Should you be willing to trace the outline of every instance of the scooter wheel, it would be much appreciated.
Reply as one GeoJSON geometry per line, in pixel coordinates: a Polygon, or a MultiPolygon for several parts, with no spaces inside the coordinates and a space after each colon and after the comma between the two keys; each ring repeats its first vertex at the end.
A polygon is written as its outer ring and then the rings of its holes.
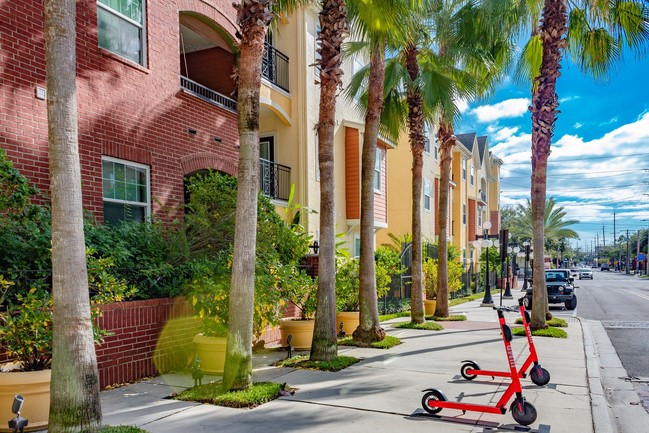
{"type": "Polygon", "coordinates": [[[539,366],[534,366],[530,372],[530,377],[533,383],[539,386],[543,386],[547,384],[550,380],[550,373],[545,369],[539,366]]]}
{"type": "Polygon", "coordinates": [[[463,364],[460,371],[463,378],[467,380],[472,380],[476,378],[478,376],[475,374],[471,374],[467,373],[468,368],[469,369],[474,370],[480,370],[480,367],[474,362],[468,362],[464,364],[463,364]]]}
{"type": "Polygon", "coordinates": [[[524,400],[515,399],[512,403],[510,407],[511,412],[514,419],[519,424],[527,426],[531,424],[536,420],[537,416],[537,412],[534,406],[530,403],[524,400]]]}
{"type": "Polygon", "coordinates": [[[422,398],[422,406],[425,411],[431,414],[435,414],[439,413],[442,409],[441,407],[435,407],[434,404],[435,401],[446,401],[446,397],[439,390],[433,390],[426,393],[422,398]]]}

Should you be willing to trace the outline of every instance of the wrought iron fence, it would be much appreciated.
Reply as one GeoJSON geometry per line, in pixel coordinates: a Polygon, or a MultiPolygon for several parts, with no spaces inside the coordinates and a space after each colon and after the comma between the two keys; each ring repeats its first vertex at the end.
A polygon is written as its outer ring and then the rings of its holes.
{"type": "Polygon", "coordinates": [[[262,61],[262,76],[274,84],[289,93],[289,58],[270,44],[266,43],[265,46],[265,52],[262,61]]]}
{"type": "Polygon", "coordinates": [[[233,112],[237,112],[237,102],[234,100],[223,95],[188,78],[181,75],[180,80],[180,86],[184,91],[193,95],[210,103],[226,109],[233,112]]]}
{"type": "Polygon", "coordinates": [[[263,194],[274,199],[284,200],[288,200],[291,186],[290,179],[291,168],[265,159],[260,159],[260,189],[263,194]]]}

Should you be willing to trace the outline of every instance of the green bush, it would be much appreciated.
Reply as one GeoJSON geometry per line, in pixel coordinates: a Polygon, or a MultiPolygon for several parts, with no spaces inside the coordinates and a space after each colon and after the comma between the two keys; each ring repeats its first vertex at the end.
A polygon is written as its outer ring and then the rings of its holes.
{"type": "MultiPolygon", "coordinates": [[[[437,295],[437,290],[438,260],[434,259],[427,259],[422,265],[424,276],[424,288],[427,299],[434,299],[437,295]]],[[[449,294],[457,291],[462,288],[462,282],[461,280],[464,270],[460,262],[453,260],[454,261],[449,260],[448,265],[448,286],[449,294]]]]}

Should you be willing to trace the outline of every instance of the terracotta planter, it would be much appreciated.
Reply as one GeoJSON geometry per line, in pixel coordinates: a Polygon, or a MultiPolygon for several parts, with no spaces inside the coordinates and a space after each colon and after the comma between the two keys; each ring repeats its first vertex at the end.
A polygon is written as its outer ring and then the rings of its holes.
{"type": "Polygon", "coordinates": [[[287,339],[288,335],[292,335],[291,345],[297,350],[309,350],[311,347],[315,320],[305,320],[283,319],[280,323],[281,343],[282,347],[287,345],[287,339]]]}
{"type": "Polygon", "coordinates": [[[336,315],[337,331],[340,332],[340,325],[342,322],[344,331],[347,336],[351,336],[358,327],[360,322],[359,312],[349,311],[351,312],[338,312],[336,315]]]}
{"type": "Polygon", "coordinates": [[[222,374],[224,369],[227,338],[225,337],[209,337],[199,333],[194,336],[193,340],[197,354],[200,358],[202,371],[209,374],[222,374]]]}
{"type": "Polygon", "coordinates": [[[433,316],[435,312],[436,306],[436,300],[426,300],[428,299],[424,300],[424,311],[426,316],[433,316]]]}
{"type": "Polygon", "coordinates": [[[0,373],[0,422],[0,432],[11,432],[12,430],[8,428],[7,421],[15,417],[11,411],[14,395],[19,394],[24,397],[24,404],[21,412],[21,416],[28,419],[29,423],[25,431],[41,430],[47,428],[49,412],[51,369],[39,371],[0,373]]]}

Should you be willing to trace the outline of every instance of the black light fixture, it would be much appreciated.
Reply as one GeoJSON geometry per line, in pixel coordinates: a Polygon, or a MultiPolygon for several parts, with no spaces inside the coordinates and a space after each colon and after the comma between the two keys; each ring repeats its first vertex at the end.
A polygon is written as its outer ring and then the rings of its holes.
{"type": "Polygon", "coordinates": [[[8,421],[8,427],[15,433],[19,432],[22,433],[24,432],[24,428],[28,426],[28,419],[21,417],[20,413],[24,402],[24,396],[17,394],[14,398],[12,406],[12,412],[17,416],[8,421]]]}
{"type": "Polygon", "coordinates": [[[222,142],[222,138],[220,137],[213,137],[213,141],[217,143],[221,143],[222,142]]]}
{"type": "Polygon", "coordinates": [[[312,244],[309,247],[309,249],[312,249],[314,254],[318,254],[319,248],[319,242],[314,240],[312,244]]]}
{"type": "Polygon", "coordinates": [[[197,130],[194,128],[189,127],[188,129],[187,127],[187,133],[191,135],[195,135],[197,134],[197,130]]]}

